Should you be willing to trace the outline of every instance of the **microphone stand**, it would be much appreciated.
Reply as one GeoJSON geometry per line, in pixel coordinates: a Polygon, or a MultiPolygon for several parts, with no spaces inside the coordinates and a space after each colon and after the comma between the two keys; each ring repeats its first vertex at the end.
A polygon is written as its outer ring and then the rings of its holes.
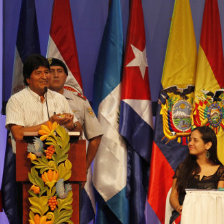
{"type": "Polygon", "coordinates": [[[46,105],[47,109],[48,119],[50,120],[49,112],[47,100],[47,94],[48,88],[46,87],[44,87],[44,95],[46,95],[45,100],[46,98],[46,105]]]}

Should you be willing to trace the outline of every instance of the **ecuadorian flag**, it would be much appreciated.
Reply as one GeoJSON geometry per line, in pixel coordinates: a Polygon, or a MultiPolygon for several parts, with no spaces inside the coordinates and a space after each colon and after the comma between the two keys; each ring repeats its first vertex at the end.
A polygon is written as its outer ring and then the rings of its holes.
{"type": "Polygon", "coordinates": [[[186,146],[191,129],[191,118],[194,89],[197,51],[193,24],[189,0],[176,0],[173,11],[172,19],[170,27],[170,31],[163,70],[162,83],[162,88],[158,102],[155,131],[150,168],[150,176],[148,194],[148,200],[150,207],[150,219],[149,223],[153,224],[162,223],[168,223],[171,214],[167,214],[165,220],[165,210],[166,200],[170,200],[167,195],[172,185],[172,178],[178,165],[185,157],[188,150],[186,146]]]}

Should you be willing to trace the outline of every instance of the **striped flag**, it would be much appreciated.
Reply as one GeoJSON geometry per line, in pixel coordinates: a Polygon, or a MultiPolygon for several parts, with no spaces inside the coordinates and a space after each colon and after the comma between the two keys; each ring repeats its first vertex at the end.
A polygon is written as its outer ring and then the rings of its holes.
{"type": "Polygon", "coordinates": [[[2,212],[2,195],[0,190],[0,212],[2,212]]]}
{"type": "Polygon", "coordinates": [[[201,36],[198,54],[197,70],[196,74],[195,91],[194,121],[194,126],[199,126],[203,125],[210,126],[216,133],[218,141],[218,157],[220,161],[224,164],[224,152],[223,148],[224,142],[224,93],[224,83],[224,66],[223,57],[222,38],[219,11],[217,0],[206,0],[204,10],[202,27],[201,32],[201,36]]]}
{"type": "Polygon", "coordinates": [[[194,88],[197,51],[190,5],[189,0],[176,0],[174,6],[165,60],[163,69],[162,84],[162,88],[158,102],[155,131],[150,168],[150,176],[148,194],[148,200],[150,207],[150,219],[149,223],[155,224],[159,223],[169,223],[169,217],[166,217],[166,222],[165,221],[165,207],[168,193],[172,185],[172,179],[175,170],[178,165],[185,157],[188,150],[186,146],[191,129],[191,118],[194,88]]]}
{"type": "Polygon", "coordinates": [[[37,22],[36,15],[35,0],[22,0],[19,22],[16,44],[16,46],[14,60],[13,76],[12,87],[12,93],[15,93],[24,88],[23,77],[23,64],[27,56],[31,54],[40,54],[40,50],[39,35],[37,22]]]}
{"type": "Polygon", "coordinates": [[[74,34],[70,4],[69,0],[54,0],[52,17],[48,47],[47,56],[48,58],[52,57],[57,58],[63,61],[66,65],[68,69],[68,76],[65,85],[74,88],[77,92],[83,93],[82,81],[80,71],[76,46],[75,36],[74,34]]]}
{"type": "MultiPolygon", "coordinates": [[[[11,93],[13,94],[19,91],[24,88],[23,71],[23,64],[25,60],[29,55],[34,54],[40,54],[40,48],[38,28],[36,16],[35,0],[22,0],[19,21],[17,36],[15,54],[14,59],[13,76],[11,93]]],[[[5,213],[2,213],[0,218],[1,222],[8,223],[14,223],[18,220],[17,213],[17,205],[15,189],[16,188],[15,177],[15,163],[13,155],[11,148],[7,145],[6,149],[4,165],[4,172],[2,183],[2,190],[3,208],[5,213]]],[[[3,144],[1,148],[5,148],[3,144]]]]}
{"type": "Polygon", "coordinates": [[[107,21],[104,32],[94,79],[94,90],[93,107],[101,124],[104,133],[94,162],[94,168],[93,183],[97,192],[97,206],[96,223],[105,224],[109,223],[113,224],[120,223],[129,224],[129,211],[128,201],[126,197],[127,158],[127,153],[125,143],[119,133],[119,120],[120,98],[120,85],[122,69],[123,45],[123,41],[122,18],[121,13],[120,0],[113,0],[111,3],[107,21]]]}
{"type": "MultiPolygon", "coordinates": [[[[47,58],[57,58],[64,62],[68,69],[68,76],[65,85],[73,90],[83,94],[83,89],[81,75],[80,71],[75,37],[69,0],[54,0],[53,8],[52,13],[52,18],[49,38],[48,45],[47,58]]],[[[87,182],[84,188],[81,192],[80,199],[81,200],[80,207],[80,224],[84,224],[88,223],[95,218],[95,200],[92,183],[92,173],[90,168],[88,172],[87,178],[87,182]]]]}
{"type": "Polygon", "coordinates": [[[127,38],[123,72],[121,98],[120,127],[120,133],[125,139],[127,143],[128,153],[128,180],[127,184],[128,190],[128,195],[130,202],[130,223],[145,223],[145,218],[144,211],[147,192],[147,179],[148,165],[150,160],[152,141],[153,136],[152,121],[151,98],[149,86],[148,63],[147,64],[145,34],[143,10],[141,0],[132,0],[131,3],[129,21],[128,34],[127,38]]]}

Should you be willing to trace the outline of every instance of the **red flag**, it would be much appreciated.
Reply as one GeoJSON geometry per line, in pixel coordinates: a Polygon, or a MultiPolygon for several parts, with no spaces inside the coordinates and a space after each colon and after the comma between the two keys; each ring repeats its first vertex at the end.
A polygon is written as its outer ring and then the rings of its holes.
{"type": "Polygon", "coordinates": [[[223,56],[222,37],[220,20],[218,4],[217,0],[206,0],[204,10],[202,27],[201,32],[201,36],[199,48],[198,53],[197,70],[196,74],[194,106],[194,126],[200,126],[205,125],[210,127],[216,132],[217,138],[217,151],[219,160],[224,164],[224,152],[223,148],[224,140],[224,122],[223,115],[224,109],[223,105],[224,97],[224,65],[223,56]]]}
{"type": "Polygon", "coordinates": [[[71,13],[69,0],[54,0],[53,10],[52,17],[50,33],[48,47],[47,57],[54,57],[64,61],[68,68],[68,77],[66,81],[66,85],[74,88],[78,91],[82,93],[83,91],[82,83],[79,65],[74,32],[71,13]]]}
{"type": "Polygon", "coordinates": [[[122,82],[125,83],[125,88],[122,88],[122,99],[151,100],[149,85],[148,66],[146,55],[146,46],[145,35],[144,20],[142,6],[141,1],[132,1],[132,5],[129,22],[129,29],[127,39],[127,44],[125,57],[123,78],[122,82]]]}
{"type": "Polygon", "coordinates": [[[172,224],[180,224],[181,222],[181,215],[179,215],[172,224]]]}

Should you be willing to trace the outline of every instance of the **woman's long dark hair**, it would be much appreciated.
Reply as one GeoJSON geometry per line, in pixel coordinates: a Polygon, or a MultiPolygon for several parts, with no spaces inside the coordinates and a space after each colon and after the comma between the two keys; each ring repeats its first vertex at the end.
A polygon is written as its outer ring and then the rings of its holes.
{"type": "MultiPolygon", "coordinates": [[[[200,168],[197,162],[196,161],[196,156],[189,154],[188,155],[185,159],[182,164],[181,163],[177,172],[176,171],[177,181],[177,190],[179,193],[184,192],[190,179],[192,178],[193,174],[197,174],[200,172],[200,168]]],[[[206,143],[211,142],[212,144],[211,148],[209,150],[210,155],[209,160],[215,164],[221,164],[217,156],[217,140],[216,135],[212,129],[206,126],[202,126],[194,129],[192,132],[197,130],[200,132],[203,142],[206,143]]]]}

